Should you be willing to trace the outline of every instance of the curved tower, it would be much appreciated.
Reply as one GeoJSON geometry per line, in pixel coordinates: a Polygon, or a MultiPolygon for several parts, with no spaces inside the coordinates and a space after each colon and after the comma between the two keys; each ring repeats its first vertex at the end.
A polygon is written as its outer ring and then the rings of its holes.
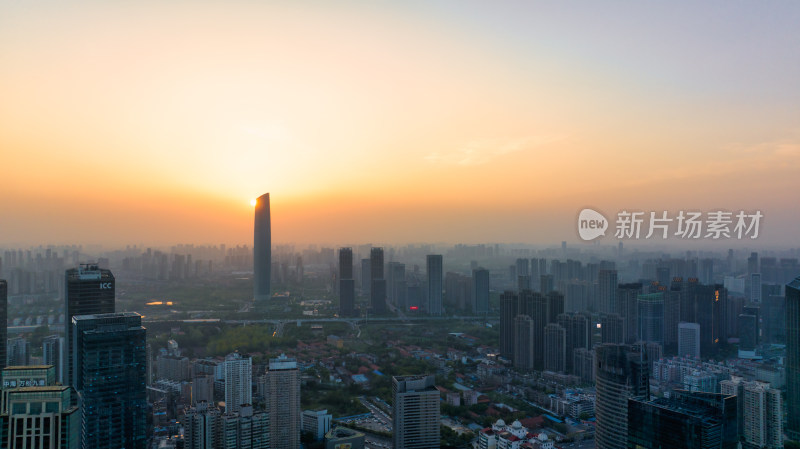
{"type": "Polygon", "coordinates": [[[270,209],[269,192],[256,199],[254,218],[254,295],[255,301],[268,300],[271,295],[271,286],[270,282],[271,272],[271,240],[270,209]]]}

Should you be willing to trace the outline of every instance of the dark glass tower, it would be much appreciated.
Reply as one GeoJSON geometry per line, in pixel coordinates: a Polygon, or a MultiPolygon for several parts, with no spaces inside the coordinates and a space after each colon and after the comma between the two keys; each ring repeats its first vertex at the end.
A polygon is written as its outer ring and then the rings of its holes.
{"type": "Polygon", "coordinates": [[[6,352],[7,330],[7,308],[8,304],[7,295],[7,282],[4,280],[0,280],[0,369],[6,366],[7,356],[6,352]]]}
{"type": "Polygon", "coordinates": [[[642,398],[649,401],[649,367],[647,355],[643,346],[629,345],[601,344],[595,348],[596,354],[595,362],[596,394],[595,412],[596,416],[596,448],[601,449],[625,449],[627,442],[628,398],[642,398]]]}
{"type": "MultiPolygon", "coordinates": [[[[65,344],[67,348],[71,348],[72,342],[72,318],[79,315],[86,315],[115,313],[115,279],[110,270],[101,269],[95,264],[82,264],[78,268],[66,269],[65,292],[65,344]]],[[[68,350],[64,362],[64,383],[69,386],[74,384],[72,376],[74,367],[72,350],[68,350]]]]}
{"type": "Polygon", "coordinates": [[[787,356],[786,363],[786,382],[787,386],[786,395],[787,424],[786,429],[789,437],[795,440],[800,440],[800,276],[786,285],[786,352],[787,356]]]}
{"type": "Polygon", "coordinates": [[[651,401],[628,399],[628,432],[627,447],[648,449],[665,448],[708,449],[736,449],[738,442],[736,397],[728,395],[677,390],[672,392],[669,398],[658,398],[651,401]]]}
{"type": "Polygon", "coordinates": [[[82,448],[87,449],[144,449],[147,443],[146,430],[146,412],[147,408],[146,391],[146,330],[141,324],[141,317],[138,313],[125,312],[121,313],[74,316],[71,321],[74,334],[72,349],[75,370],[73,386],[78,393],[79,401],[82,406],[82,448]]]}
{"type": "Polygon", "coordinates": [[[254,216],[254,295],[255,301],[268,300],[271,295],[271,238],[270,207],[269,192],[257,198],[256,202],[254,216]]]}
{"type": "Polygon", "coordinates": [[[428,290],[427,312],[432,315],[442,315],[443,284],[443,255],[427,255],[426,261],[428,290]]]}
{"type": "Polygon", "coordinates": [[[343,317],[355,316],[354,300],[355,302],[355,286],[353,276],[353,259],[352,248],[346,247],[339,250],[339,283],[340,305],[339,315],[343,317]]]}
{"type": "Polygon", "coordinates": [[[371,248],[370,255],[370,277],[371,281],[370,292],[370,303],[373,313],[380,314],[386,312],[386,281],[384,275],[384,255],[383,248],[371,248]]]}

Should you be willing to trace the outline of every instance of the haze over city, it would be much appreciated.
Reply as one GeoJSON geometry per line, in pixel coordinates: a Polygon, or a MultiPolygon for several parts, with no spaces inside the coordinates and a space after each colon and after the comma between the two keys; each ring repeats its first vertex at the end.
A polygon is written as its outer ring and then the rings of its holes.
{"type": "Polygon", "coordinates": [[[642,5],[614,1],[583,5],[467,2],[338,3],[178,2],[41,2],[6,2],[0,6],[0,145],[4,150],[0,192],[0,243],[23,245],[57,243],[170,245],[178,242],[241,243],[251,242],[252,197],[271,192],[274,242],[520,242],[527,243],[576,242],[575,216],[582,207],[593,207],[612,215],[621,210],[761,210],[765,217],[758,244],[777,247],[798,239],[800,212],[791,199],[800,166],[800,135],[798,130],[800,9],[790,2],[642,5]]]}

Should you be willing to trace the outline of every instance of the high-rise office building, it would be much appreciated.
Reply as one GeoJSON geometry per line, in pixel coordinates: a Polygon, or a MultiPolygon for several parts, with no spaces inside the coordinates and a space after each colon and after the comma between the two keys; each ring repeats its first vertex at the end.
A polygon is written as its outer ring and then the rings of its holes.
{"type": "Polygon", "coordinates": [[[229,414],[232,413],[238,413],[242,405],[248,404],[252,404],[252,359],[249,357],[243,357],[237,352],[228,355],[223,363],[225,387],[225,412],[229,414]]]}
{"type": "Polygon", "coordinates": [[[489,294],[490,286],[489,282],[490,278],[489,271],[480,267],[479,269],[473,270],[472,276],[473,278],[473,298],[474,300],[472,309],[473,313],[480,314],[488,313],[489,309],[489,294]]]}
{"type": "Polygon", "coordinates": [[[642,292],[642,283],[630,283],[628,284],[620,284],[616,292],[617,298],[617,304],[618,314],[623,317],[624,323],[625,339],[625,343],[632,343],[639,340],[639,327],[638,312],[639,308],[638,301],[638,297],[642,292]]]}
{"type": "Polygon", "coordinates": [[[582,383],[591,383],[595,381],[595,351],[584,348],[576,348],[573,352],[573,374],[581,379],[582,383]]]}
{"type": "Polygon", "coordinates": [[[544,370],[558,372],[565,372],[566,368],[566,330],[560,325],[553,323],[548,323],[544,329],[544,370]]]}
{"type": "Polygon", "coordinates": [[[371,263],[370,259],[361,259],[361,296],[370,296],[371,282],[371,263]]]}
{"type": "Polygon", "coordinates": [[[639,336],[641,341],[650,342],[657,342],[663,346],[664,342],[664,296],[663,292],[639,295],[638,300],[639,336]]]}
{"type": "Polygon", "coordinates": [[[443,312],[442,308],[443,290],[443,255],[427,255],[426,260],[427,281],[428,291],[428,303],[427,312],[432,315],[440,316],[443,312]]]}
{"type": "Polygon", "coordinates": [[[386,312],[386,281],[384,275],[384,249],[379,248],[371,248],[370,255],[370,277],[371,281],[370,292],[370,305],[373,313],[380,314],[386,312]]]}
{"type": "Polygon", "coordinates": [[[649,374],[647,353],[643,346],[635,345],[625,345],[601,344],[595,348],[595,354],[596,402],[595,406],[596,422],[596,448],[601,449],[625,449],[627,441],[628,403],[628,398],[641,398],[649,401],[649,374]]]}
{"type": "Polygon", "coordinates": [[[345,247],[339,249],[339,290],[340,302],[339,313],[340,317],[351,317],[355,315],[355,283],[354,278],[353,255],[352,248],[345,247]]]}
{"type": "Polygon", "coordinates": [[[7,330],[7,316],[8,300],[7,296],[8,292],[8,285],[6,280],[0,279],[0,369],[6,366],[7,358],[6,350],[7,330]]]}
{"type": "Polygon", "coordinates": [[[7,350],[7,366],[21,366],[30,365],[30,345],[26,338],[22,337],[8,338],[6,346],[7,350]]]}
{"type": "Polygon", "coordinates": [[[43,339],[43,363],[46,365],[50,365],[54,366],[57,382],[64,383],[63,372],[63,364],[65,348],[65,342],[64,337],[57,335],[51,335],[43,339]]]}
{"type": "Polygon", "coordinates": [[[55,384],[55,369],[51,366],[29,366],[3,369],[3,392],[2,411],[0,418],[0,448],[19,449],[35,448],[48,449],[62,448],[67,449],[78,449],[80,444],[80,412],[77,406],[72,405],[73,388],[55,384]]]}
{"type": "Polygon", "coordinates": [[[269,192],[256,199],[254,214],[254,248],[253,256],[254,278],[254,301],[269,300],[271,296],[271,269],[272,265],[271,254],[271,230],[270,203],[269,192]]]}
{"type": "Polygon", "coordinates": [[[696,323],[680,322],[678,326],[678,355],[681,357],[700,358],[700,325],[696,323]]]}
{"type": "Polygon", "coordinates": [[[787,434],[794,440],[800,440],[800,276],[785,286],[785,298],[786,346],[786,386],[787,434]]]}
{"type": "Polygon", "coordinates": [[[102,449],[144,449],[147,443],[146,426],[146,330],[141,324],[141,315],[130,312],[112,314],[82,315],[72,317],[73,330],[71,347],[74,354],[74,373],[73,386],[78,393],[82,417],[82,447],[102,449]]]}
{"type": "Polygon", "coordinates": [[[617,301],[618,275],[616,270],[600,270],[598,273],[598,300],[596,308],[596,311],[602,313],[617,313],[618,306],[617,301]]]}
{"type": "Polygon", "coordinates": [[[267,409],[269,413],[271,449],[300,449],[300,425],[301,421],[300,400],[300,377],[296,360],[282,354],[278,358],[270,359],[269,366],[266,376],[267,384],[267,409]]]}
{"type": "Polygon", "coordinates": [[[733,396],[720,394],[695,392],[677,390],[672,392],[669,397],[654,399],[650,401],[632,398],[628,400],[628,430],[627,447],[646,449],[678,448],[685,449],[736,449],[738,442],[738,436],[736,420],[736,400],[733,396]]]}
{"type": "Polygon", "coordinates": [[[392,378],[393,402],[393,449],[432,449],[440,447],[440,394],[435,385],[435,377],[431,375],[420,375],[416,376],[396,376],[392,378]]]}
{"type": "Polygon", "coordinates": [[[82,264],[77,268],[67,269],[65,275],[65,342],[67,350],[65,355],[64,374],[65,384],[75,386],[72,375],[74,367],[72,345],[73,340],[72,335],[73,330],[72,318],[76,316],[115,313],[115,279],[111,271],[99,268],[98,264],[82,264]]]}

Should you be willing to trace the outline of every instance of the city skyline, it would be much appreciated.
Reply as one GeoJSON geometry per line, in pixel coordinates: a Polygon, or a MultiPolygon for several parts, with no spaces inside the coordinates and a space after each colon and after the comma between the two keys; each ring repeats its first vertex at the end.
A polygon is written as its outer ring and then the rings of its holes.
{"type": "MultiPolygon", "coordinates": [[[[790,3],[638,5],[614,1],[598,5],[453,3],[382,5],[296,3],[287,5],[203,2],[191,5],[74,3],[6,4],[0,7],[0,51],[10,67],[0,75],[0,145],[11,150],[4,153],[2,244],[30,245],[43,241],[115,245],[136,241],[170,244],[182,241],[248,243],[252,230],[250,199],[267,190],[272,193],[273,241],[303,243],[358,241],[525,242],[576,242],[575,214],[586,206],[612,214],[622,210],[761,210],[766,218],[757,244],[773,246],[796,239],[800,209],[785,207],[783,199],[798,186],[793,174],[800,165],[800,137],[797,126],[799,64],[797,60],[799,6],[790,3]]],[[[729,241],[735,248],[754,243],[729,241]]]]}

